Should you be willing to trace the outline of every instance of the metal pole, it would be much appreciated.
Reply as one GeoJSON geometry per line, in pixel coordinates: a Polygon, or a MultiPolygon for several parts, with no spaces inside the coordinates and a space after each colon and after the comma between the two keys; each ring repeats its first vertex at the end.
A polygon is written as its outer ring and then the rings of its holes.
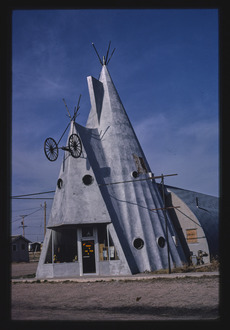
{"type": "Polygon", "coordinates": [[[108,257],[110,261],[110,249],[109,238],[108,225],[106,227],[107,237],[108,251],[108,257]]]}
{"type": "Polygon", "coordinates": [[[165,207],[166,207],[165,205],[165,201],[164,184],[164,177],[162,173],[162,181],[161,179],[162,187],[162,191],[163,201],[164,207],[163,212],[165,220],[166,239],[167,245],[168,264],[168,271],[170,275],[171,272],[170,255],[169,247],[168,234],[168,228],[166,212],[165,207]]]}
{"type": "MultiPolygon", "coordinates": [[[[113,182],[106,184],[98,184],[98,186],[104,186],[118,184],[124,183],[128,183],[140,181],[143,181],[155,179],[162,178],[162,174],[161,176],[153,176],[141,179],[127,180],[125,181],[113,182]]],[[[167,175],[163,175],[163,177],[174,176],[178,174],[169,174],[167,175]]]]}
{"type": "Polygon", "coordinates": [[[47,205],[46,207],[46,200],[44,203],[44,238],[45,240],[46,230],[46,209],[47,205]]]}
{"type": "Polygon", "coordinates": [[[23,237],[25,237],[25,233],[24,224],[24,216],[22,216],[22,220],[23,218],[22,223],[23,233],[23,237]]]}
{"type": "Polygon", "coordinates": [[[53,231],[51,228],[51,237],[52,251],[52,265],[54,262],[54,236],[53,238],[54,234],[53,236],[53,231]]]}

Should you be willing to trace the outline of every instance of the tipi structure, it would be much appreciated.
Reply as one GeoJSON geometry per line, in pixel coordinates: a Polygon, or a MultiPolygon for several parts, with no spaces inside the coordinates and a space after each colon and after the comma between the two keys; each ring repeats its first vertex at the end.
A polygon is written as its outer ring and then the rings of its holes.
{"type": "Polygon", "coordinates": [[[188,261],[189,257],[189,250],[187,245],[181,242],[180,233],[170,218],[165,206],[163,187],[156,183],[154,177],[109,73],[107,65],[109,61],[103,57],[101,73],[98,80],[91,76],[87,77],[91,106],[86,127],[76,124],[74,115],[71,122],[64,158],[59,175],[54,199],[36,275],[39,278],[70,277],[86,275],[127,275],[179,266],[188,261]]]}

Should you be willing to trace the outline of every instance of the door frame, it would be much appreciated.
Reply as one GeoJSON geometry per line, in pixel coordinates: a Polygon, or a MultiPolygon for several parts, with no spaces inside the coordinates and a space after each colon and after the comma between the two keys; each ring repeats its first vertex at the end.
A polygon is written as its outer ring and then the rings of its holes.
{"type": "Polygon", "coordinates": [[[79,258],[80,272],[80,276],[91,276],[98,275],[99,273],[99,264],[98,266],[99,260],[99,253],[98,242],[97,227],[95,226],[93,226],[93,236],[85,237],[82,236],[82,226],[78,228],[78,248],[79,258]],[[82,248],[82,242],[85,241],[90,241],[88,240],[92,240],[94,241],[94,245],[95,263],[95,272],[93,273],[84,273],[83,271],[83,267],[82,248]]]}
{"type": "Polygon", "coordinates": [[[81,240],[82,252],[83,252],[83,246],[84,242],[91,242],[89,243],[93,242],[93,256],[91,256],[92,263],[94,262],[94,271],[88,273],[84,271],[84,260],[83,253],[82,254],[82,264],[83,274],[85,275],[90,274],[94,275],[96,272],[96,265],[95,250],[95,240],[93,239],[86,239],[88,240],[83,239],[81,240]],[[93,260],[94,257],[94,261],[93,260]]]}

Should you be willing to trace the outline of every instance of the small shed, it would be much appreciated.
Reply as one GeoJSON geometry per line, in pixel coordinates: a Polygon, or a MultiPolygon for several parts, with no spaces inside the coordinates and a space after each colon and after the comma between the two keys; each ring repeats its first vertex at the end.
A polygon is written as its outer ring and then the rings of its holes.
{"type": "Polygon", "coordinates": [[[41,242],[33,242],[29,243],[28,250],[29,248],[29,252],[40,252],[41,250],[41,242]]]}
{"type": "Polygon", "coordinates": [[[12,254],[12,261],[15,262],[29,262],[29,256],[28,245],[30,242],[30,241],[21,235],[16,235],[18,236],[11,236],[12,254]]]}

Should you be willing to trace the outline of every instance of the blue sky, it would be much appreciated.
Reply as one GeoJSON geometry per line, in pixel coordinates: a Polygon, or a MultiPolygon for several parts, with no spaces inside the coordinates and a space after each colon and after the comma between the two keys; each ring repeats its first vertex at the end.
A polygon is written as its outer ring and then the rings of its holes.
{"type": "MultiPolygon", "coordinates": [[[[43,151],[43,142],[48,137],[53,137],[57,142],[69,122],[63,100],[64,97],[72,114],[81,93],[80,116],[76,119],[81,125],[85,125],[90,108],[90,103],[86,78],[89,74],[98,79],[101,66],[91,44],[93,41],[100,55],[106,55],[108,44],[111,39],[111,49],[117,48],[108,66],[112,78],[153,172],[157,175],[175,173],[179,175],[166,179],[166,184],[216,196],[219,192],[218,71],[218,10],[212,9],[113,10],[85,10],[17,10],[13,11],[12,68],[13,77],[12,114],[12,196],[55,190],[62,159],[62,150],[57,162],[48,162],[43,151]]],[[[43,240],[43,200],[14,200],[12,202],[12,234],[22,234],[20,215],[25,215],[26,237],[32,240],[43,240]]],[[[47,200],[47,222],[53,200],[47,200]]],[[[49,198],[54,196],[50,194],[42,196],[49,198]]],[[[62,141],[64,146],[67,135],[62,141]]]]}

